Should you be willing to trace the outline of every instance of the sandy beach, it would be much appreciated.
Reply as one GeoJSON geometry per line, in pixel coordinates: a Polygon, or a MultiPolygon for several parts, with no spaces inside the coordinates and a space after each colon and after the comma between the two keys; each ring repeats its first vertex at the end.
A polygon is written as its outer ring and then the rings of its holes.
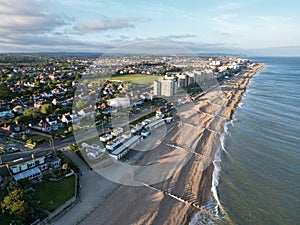
{"type": "Polygon", "coordinates": [[[143,153],[137,162],[142,165],[148,162],[154,162],[160,164],[168,163],[172,166],[172,160],[188,159],[181,165],[156,175],[164,179],[157,183],[147,183],[149,180],[148,171],[139,170],[135,171],[134,178],[146,184],[143,186],[136,186],[118,185],[115,190],[106,197],[101,204],[80,221],[81,225],[103,224],[107,225],[124,224],[188,224],[194,214],[201,210],[200,206],[204,205],[210,201],[211,197],[212,176],[214,168],[213,161],[215,155],[221,144],[219,139],[224,131],[224,124],[232,118],[233,113],[241,99],[252,76],[264,67],[264,64],[259,64],[251,70],[245,72],[225,82],[221,85],[209,89],[205,95],[178,108],[178,112],[173,123],[167,126],[167,132],[164,137],[164,140],[158,143],[153,150],[143,153]]]}

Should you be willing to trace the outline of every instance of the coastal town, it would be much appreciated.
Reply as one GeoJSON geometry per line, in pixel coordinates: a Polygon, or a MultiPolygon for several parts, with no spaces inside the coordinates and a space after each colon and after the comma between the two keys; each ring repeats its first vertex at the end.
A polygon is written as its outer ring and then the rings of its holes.
{"type": "MultiPolygon", "coordinates": [[[[85,196],[82,188],[86,173],[82,167],[92,170],[94,163],[101,164],[117,161],[124,163],[143,158],[146,153],[136,153],[147,145],[152,145],[151,139],[156,140],[158,130],[168,130],[171,134],[180,123],[179,108],[202,101],[202,97],[215,88],[237,79],[245,73],[255,73],[260,65],[247,59],[235,57],[147,56],[97,56],[37,55],[3,55],[0,58],[0,177],[1,192],[0,197],[2,211],[0,217],[4,224],[46,224],[63,219],[66,211],[80,206],[85,196]],[[22,202],[16,212],[10,206],[15,199],[22,202]],[[54,190],[56,189],[64,190],[66,194],[54,190]]],[[[86,208],[75,222],[82,220],[91,209],[86,208]]],[[[237,104],[229,102],[226,106],[232,110],[237,104]]],[[[225,120],[230,120],[231,113],[220,117],[225,120]]],[[[242,83],[235,88],[242,88],[242,83]]],[[[195,152],[201,156],[205,153],[195,152]]]]}

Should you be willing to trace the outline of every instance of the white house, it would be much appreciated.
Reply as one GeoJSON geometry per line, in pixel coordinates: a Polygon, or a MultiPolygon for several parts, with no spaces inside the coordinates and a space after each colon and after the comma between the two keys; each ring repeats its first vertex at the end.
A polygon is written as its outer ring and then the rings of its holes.
{"type": "Polygon", "coordinates": [[[29,158],[26,153],[22,154],[23,157],[19,158],[8,163],[7,165],[10,170],[14,180],[18,181],[19,180],[29,178],[27,179],[41,178],[43,175],[60,168],[61,160],[60,158],[59,158],[54,154],[50,152],[40,152],[42,153],[33,154],[29,158]]]}
{"type": "Polygon", "coordinates": [[[144,128],[144,125],[142,124],[137,124],[133,129],[132,127],[131,132],[134,134],[136,134],[144,128]]]}
{"type": "Polygon", "coordinates": [[[106,149],[110,151],[114,151],[117,147],[118,146],[122,143],[121,142],[117,140],[110,142],[107,143],[105,147],[106,147],[106,149]]]}
{"type": "Polygon", "coordinates": [[[104,148],[99,148],[101,147],[97,145],[94,145],[90,146],[84,149],[86,150],[84,150],[85,152],[89,158],[94,159],[98,158],[101,154],[102,153],[103,153],[107,150],[104,148]]]}
{"type": "Polygon", "coordinates": [[[62,117],[61,121],[64,123],[69,124],[73,122],[73,121],[70,115],[68,115],[64,114],[62,117]]]}
{"type": "Polygon", "coordinates": [[[111,132],[112,135],[116,137],[123,133],[123,128],[119,127],[119,128],[112,129],[114,130],[111,132]]]}
{"type": "Polygon", "coordinates": [[[84,117],[89,116],[93,114],[94,114],[95,111],[94,110],[92,107],[87,107],[85,108],[80,110],[77,114],[80,116],[84,117]]]}
{"type": "Polygon", "coordinates": [[[100,141],[102,142],[106,142],[111,140],[113,137],[113,135],[111,134],[107,134],[105,135],[100,137],[100,141]]]}
{"type": "Polygon", "coordinates": [[[110,153],[110,156],[116,159],[117,160],[121,159],[123,156],[127,154],[130,150],[131,149],[135,146],[142,141],[142,137],[138,135],[136,136],[134,136],[128,140],[120,146],[110,153]]]}
{"type": "Polygon", "coordinates": [[[130,100],[129,98],[125,98],[117,97],[119,98],[115,98],[108,100],[108,105],[112,107],[120,107],[125,108],[130,107],[130,100]]]}
{"type": "Polygon", "coordinates": [[[147,129],[152,130],[157,128],[165,124],[165,120],[161,119],[159,120],[154,122],[146,126],[147,129]]]}
{"type": "Polygon", "coordinates": [[[143,130],[141,133],[141,134],[143,137],[147,137],[151,135],[151,132],[148,130],[143,130]]]}
{"type": "Polygon", "coordinates": [[[125,132],[122,136],[123,137],[126,139],[130,139],[132,137],[132,133],[129,131],[125,132]]]}
{"type": "Polygon", "coordinates": [[[122,145],[121,146],[112,152],[111,151],[110,156],[117,160],[121,159],[121,158],[129,152],[129,150],[126,146],[122,145]]]}

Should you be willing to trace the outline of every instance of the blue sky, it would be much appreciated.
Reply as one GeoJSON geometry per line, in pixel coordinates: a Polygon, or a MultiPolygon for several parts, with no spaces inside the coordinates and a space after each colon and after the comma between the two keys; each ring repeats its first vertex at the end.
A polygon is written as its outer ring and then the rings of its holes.
{"type": "Polygon", "coordinates": [[[258,0],[236,1],[221,0],[201,1],[189,0],[185,1],[171,0],[158,1],[116,0],[0,0],[0,52],[79,51],[104,52],[128,43],[150,41],[174,43],[185,47],[195,52],[227,52],[253,54],[278,55],[300,55],[300,2],[291,0],[284,1],[258,0]]]}

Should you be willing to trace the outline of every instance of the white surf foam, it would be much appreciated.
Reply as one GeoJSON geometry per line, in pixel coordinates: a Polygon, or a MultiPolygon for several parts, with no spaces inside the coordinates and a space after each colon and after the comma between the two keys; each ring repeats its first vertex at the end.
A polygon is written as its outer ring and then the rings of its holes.
{"type": "MultiPolygon", "coordinates": [[[[222,150],[227,153],[227,151],[225,147],[225,134],[222,134],[220,138],[221,148],[221,150],[218,150],[221,152],[222,150]]],[[[215,153],[218,154],[218,153],[219,152],[215,153]]],[[[220,161],[221,163],[221,158],[220,161]]],[[[221,155],[221,153],[219,154],[221,155]]]]}
{"type": "Polygon", "coordinates": [[[237,121],[238,121],[238,120],[235,113],[232,115],[232,121],[231,119],[232,123],[233,123],[237,121]]]}
{"type": "Polygon", "coordinates": [[[217,213],[215,214],[219,214],[219,211],[221,204],[218,193],[219,177],[221,169],[221,164],[220,166],[221,160],[221,156],[222,148],[218,148],[220,149],[216,152],[215,158],[213,162],[214,168],[212,179],[212,185],[211,189],[214,199],[216,202],[215,210],[213,210],[217,213]]]}
{"type": "Polygon", "coordinates": [[[225,134],[228,134],[228,130],[229,122],[226,122],[224,126],[224,130],[225,134]]]}
{"type": "Polygon", "coordinates": [[[245,103],[241,102],[238,104],[238,108],[242,108],[244,104],[245,103]]]}
{"type": "MultiPolygon", "coordinates": [[[[228,126],[233,123],[230,121],[224,124],[224,134],[221,135],[220,139],[221,145],[217,151],[216,153],[213,161],[214,169],[212,177],[212,185],[211,189],[212,199],[207,204],[202,206],[202,207],[207,209],[213,212],[217,215],[221,215],[221,214],[225,213],[220,201],[218,191],[219,182],[221,169],[221,161],[222,151],[226,152],[227,153],[225,146],[225,138],[228,132],[228,126]]],[[[215,224],[223,218],[219,217],[215,217],[207,213],[201,211],[201,212],[197,213],[194,217],[189,224],[190,225],[207,225],[205,224],[213,225],[215,224]]]]}
{"type": "Polygon", "coordinates": [[[215,225],[219,219],[210,214],[206,213],[202,211],[201,211],[197,213],[194,218],[193,218],[189,224],[190,225],[215,225]]]}

